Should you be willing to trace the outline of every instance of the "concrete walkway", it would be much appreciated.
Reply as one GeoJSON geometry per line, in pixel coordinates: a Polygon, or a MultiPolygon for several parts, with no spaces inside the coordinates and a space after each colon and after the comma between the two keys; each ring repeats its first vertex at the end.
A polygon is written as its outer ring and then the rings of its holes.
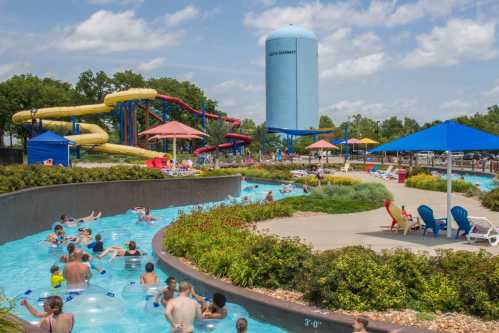
{"type": "MultiPolygon", "coordinates": [[[[322,250],[337,248],[352,245],[359,245],[368,246],[376,250],[398,248],[409,248],[416,251],[425,251],[435,254],[435,250],[448,248],[464,250],[475,250],[484,249],[495,255],[499,254],[499,246],[493,247],[489,246],[488,242],[482,242],[470,244],[463,240],[448,239],[443,236],[435,239],[432,235],[423,237],[420,231],[410,232],[405,238],[401,232],[397,233],[389,231],[391,220],[384,207],[375,210],[359,213],[330,215],[322,214],[271,220],[263,222],[257,224],[257,230],[286,237],[293,237],[297,236],[307,243],[311,244],[315,249],[322,250]]],[[[426,204],[433,208],[436,216],[441,217],[446,216],[446,193],[422,190],[409,188],[394,181],[385,181],[363,172],[352,172],[350,176],[366,181],[384,182],[393,195],[398,206],[404,205],[409,212],[417,216],[416,210],[419,205],[426,204]]],[[[499,212],[493,212],[482,206],[476,198],[468,198],[458,194],[454,194],[452,204],[464,206],[471,216],[485,216],[499,227],[499,212]]]]}

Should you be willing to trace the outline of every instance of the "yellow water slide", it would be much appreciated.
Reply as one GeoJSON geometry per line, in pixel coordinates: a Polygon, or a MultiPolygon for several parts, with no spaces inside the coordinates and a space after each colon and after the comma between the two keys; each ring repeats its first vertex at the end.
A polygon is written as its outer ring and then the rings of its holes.
{"type": "MultiPolygon", "coordinates": [[[[153,89],[132,89],[106,95],[103,104],[75,106],[42,108],[37,110],[33,115],[34,119],[43,119],[42,126],[47,129],[61,128],[62,127],[71,130],[73,126],[71,122],[53,120],[45,120],[52,118],[64,118],[74,116],[83,116],[111,112],[117,103],[132,100],[144,99],[153,100],[157,95],[157,91],[153,89]]],[[[158,152],[130,146],[108,143],[109,137],[106,131],[97,125],[88,123],[79,123],[81,134],[64,136],[67,139],[74,142],[84,148],[91,149],[95,151],[113,154],[117,154],[137,156],[147,158],[163,157],[166,154],[158,152]]],[[[14,123],[19,124],[24,122],[31,123],[32,118],[32,112],[28,110],[15,113],[12,118],[14,123]]]]}

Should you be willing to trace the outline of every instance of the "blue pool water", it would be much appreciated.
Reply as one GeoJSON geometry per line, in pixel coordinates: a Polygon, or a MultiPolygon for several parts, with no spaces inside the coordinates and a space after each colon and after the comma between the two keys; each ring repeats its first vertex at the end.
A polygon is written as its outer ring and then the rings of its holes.
{"type": "MultiPolygon", "coordinates": [[[[480,190],[483,191],[487,192],[492,190],[496,188],[496,184],[494,181],[492,176],[483,176],[477,175],[463,174],[465,175],[457,174],[453,174],[452,177],[454,179],[461,179],[461,176],[464,176],[464,181],[479,186],[480,190]]],[[[446,179],[446,175],[444,175],[443,178],[446,179]]]]}
{"type": "MultiPolygon", "coordinates": [[[[89,291],[68,301],[65,305],[65,311],[74,313],[76,320],[75,333],[105,333],[169,332],[169,326],[163,316],[162,307],[155,308],[152,303],[133,283],[138,281],[142,269],[137,271],[124,271],[124,264],[119,258],[110,265],[106,259],[94,261],[106,269],[107,273],[103,275],[93,272],[89,291]]],[[[28,290],[33,291],[26,297],[34,303],[49,290],[50,266],[57,262],[62,269],[62,264],[58,263],[58,258],[62,253],[50,253],[48,247],[41,242],[51,233],[47,230],[0,246],[0,286],[10,298],[23,294],[28,290]]],[[[130,212],[103,218],[89,225],[94,235],[98,233],[103,235],[105,246],[120,245],[131,239],[136,241],[141,250],[152,253],[151,241],[154,234],[174,220],[180,210],[190,211],[194,205],[153,210],[152,215],[159,218],[158,222],[153,226],[136,224],[137,216],[130,212]]],[[[216,322],[201,323],[195,332],[234,332],[235,322],[239,317],[249,318],[250,332],[263,332],[267,333],[286,332],[281,328],[251,319],[244,308],[236,304],[228,304],[229,318],[216,322]]],[[[249,196],[252,201],[262,200],[268,191],[272,190],[276,201],[284,196],[279,191],[279,185],[259,184],[259,188],[251,191],[242,191],[241,196],[249,196]]],[[[19,316],[33,323],[37,320],[18,304],[14,312],[19,316]]],[[[303,190],[296,188],[285,196],[301,195],[303,190]]],[[[163,282],[169,273],[156,270],[163,282]]],[[[242,188],[255,184],[243,181],[242,188]]],[[[66,229],[67,234],[76,233],[75,229],[66,229]]],[[[211,202],[201,206],[208,207],[217,203],[211,202]]],[[[64,290],[58,292],[67,296],[64,290]]],[[[231,200],[241,200],[240,196],[231,200]]],[[[149,258],[155,263],[156,258],[149,258]]]]}

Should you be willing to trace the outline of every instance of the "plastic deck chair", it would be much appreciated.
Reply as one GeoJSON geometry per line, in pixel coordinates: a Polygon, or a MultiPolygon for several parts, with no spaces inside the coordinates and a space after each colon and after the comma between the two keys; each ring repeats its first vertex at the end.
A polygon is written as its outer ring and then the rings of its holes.
{"type": "Polygon", "coordinates": [[[472,225],[470,222],[468,218],[468,214],[467,210],[462,207],[458,206],[456,206],[451,209],[451,213],[454,219],[458,225],[458,229],[455,238],[458,239],[459,237],[460,232],[463,231],[463,235],[467,238],[469,233],[472,229],[472,225]]]}
{"type": "Polygon", "coordinates": [[[433,233],[434,237],[438,237],[439,231],[442,230],[446,230],[447,226],[447,218],[434,218],[434,214],[432,209],[426,205],[422,205],[417,208],[419,214],[424,222],[423,231],[423,236],[425,236],[427,229],[431,229],[433,233]],[[444,221],[446,222],[439,222],[444,221]]]}
{"type": "Polygon", "coordinates": [[[386,209],[388,213],[392,219],[392,223],[390,229],[391,231],[396,224],[397,230],[402,229],[404,230],[404,235],[406,235],[408,231],[417,227],[420,227],[420,222],[418,217],[414,219],[409,217],[404,216],[402,210],[392,202],[388,200],[385,200],[384,203],[386,209]]]}

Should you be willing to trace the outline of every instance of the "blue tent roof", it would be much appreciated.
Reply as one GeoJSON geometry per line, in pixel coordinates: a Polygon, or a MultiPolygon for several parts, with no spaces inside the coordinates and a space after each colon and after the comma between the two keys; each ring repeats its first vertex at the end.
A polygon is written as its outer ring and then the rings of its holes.
{"type": "Polygon", "coordinates": [[[346,140],[345,142],[345,139],[337,139],[330,142],[333,144],[338,145],[345,144],[346,140]]]}
{"type": "Polygon", "coordinates": [[[306,130],[290,129],[282,128],[268,127],[267,130],[270,133],[281,133],[289,135],[298,136],[318,135],[332,133],[336,131],[334,130],[306,130]]]}
{"type": "Polygon", "coordinates": [[[42,142],[56,144],[72,144],[72,142],[61,136],[50,131],[46,131],[46,132],[31,139],[29,141],[33,143],[36,142],[42,142]]]}
{"type": "Polygon", "coordinates": [[[454,121],[449,120],[442,123],[380,146],[379,146],[369,152],[373,153],[377,152],[404,151],[452,151],[456,152],[465,151],[492,150],[499,150],[499,136],[494,135],[474,128],[459,124],[454,121]]]}

